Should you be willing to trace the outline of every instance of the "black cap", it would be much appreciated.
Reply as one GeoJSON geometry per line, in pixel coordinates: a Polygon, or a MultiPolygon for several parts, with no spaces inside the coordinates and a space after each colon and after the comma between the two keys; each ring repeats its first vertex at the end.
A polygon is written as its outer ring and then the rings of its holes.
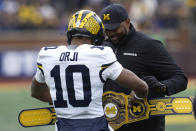
{"type": "Polygon", "coordinates": [[[103,9],[102,8],[101,14],[101,18],[103,22],[105,29],[112,30],[114,30],[118,28],[121,22],[122,22],[128,18],[128,14],[126,10],[122,5],[118,4],[113,4],[109,5],[103,9]]]}

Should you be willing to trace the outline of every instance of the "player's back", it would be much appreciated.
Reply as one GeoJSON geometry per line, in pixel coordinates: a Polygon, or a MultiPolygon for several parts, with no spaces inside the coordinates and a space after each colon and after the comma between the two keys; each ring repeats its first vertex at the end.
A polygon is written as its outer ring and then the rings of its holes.
{"type": "Polygon", "coordinates": [[[38,58],[38,64],[40,65],[44,75],[45,81],[50,89],[50,93],[54,104],[57,115],[57,117],[63,118],[74,119],[81,119],[94,118],[99,117],[104,115],[102,104],[103,82],[104,80],[102,72],[104,71],[109,64],[113,63],[116,59],[113,54],[111,48],[107,47],[96,46],[84,44],[77,47],[72,45],[68,46],[62,46],[51,48],[43,48],[40,52],[38,58]]]}

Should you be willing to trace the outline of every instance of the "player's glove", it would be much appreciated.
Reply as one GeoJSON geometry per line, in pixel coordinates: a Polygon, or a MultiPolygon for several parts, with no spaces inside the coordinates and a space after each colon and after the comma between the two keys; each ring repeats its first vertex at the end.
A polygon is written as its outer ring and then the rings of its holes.
{"type": "Polygon", "coordinates": [[[166,86],[160,82],[153,76],[144,76],[142,79],[148,84],[149,88],[149,92],[148,96],[151,97],[157,96],[161,96],[166,94],[166,90],[167,90],[166,86]]]}

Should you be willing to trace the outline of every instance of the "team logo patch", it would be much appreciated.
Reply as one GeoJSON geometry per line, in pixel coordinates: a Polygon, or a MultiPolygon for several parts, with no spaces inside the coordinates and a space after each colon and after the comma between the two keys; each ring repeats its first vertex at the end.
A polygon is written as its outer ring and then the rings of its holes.
{"type": "Polygon", "coordinates": [[[105,116],[111,119],[116,117],[118,113],[118,106],[117,108],[116,104],[112,103],[107,103],[104,108],[105,116]]]}
{"type": "Polygon", "coordinates": [[[103,18],[104,16],[103,20],[105,20],[109,21],[110,19],[110,14],[103,14],[103,18]]]}
{"type": "Polygon", "coordinates": [[[132,116],[137,117],[143,116],[146,110],[145,111],[145,107],[143,103],[138,101],[134,103],[131,105],[131,107],[129,111],[132,116]]]}
{"type": "Polygon", "coordinates": [[[156,107],[157,111],[165,111],[166,109],[166,104],[163,102],[157,102],[156,107]]]}

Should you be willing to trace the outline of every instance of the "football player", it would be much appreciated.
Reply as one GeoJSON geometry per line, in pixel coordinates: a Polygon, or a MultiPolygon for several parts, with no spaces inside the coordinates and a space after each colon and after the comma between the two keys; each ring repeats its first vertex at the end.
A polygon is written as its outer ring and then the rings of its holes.
{"type": "Polygon", "coordinates": [[[56,129],[58,131],[109,131],[108,123],[105,117],[102,104],[103,84],[109,78],[130,89],[134,90],[137,97],[144,98],[147,96],[148,91],[148,87],[146,83],[135,75],[133,72],[123,68],[116,58],[111,48],[110,47],[96,46],[101,44],[104,39],[104,32],[103,34],[104,27],[101,20],[95,12],[88,10],[80,10],[71,17],[68,28],[67,36],[69,44],[68,46],[63,45],[56,47],[43,47],[38,55],[37,64],[37,71],[32,81],[31,92],[32,97],[36,98],[42,101],[53,103],[56,113],[57,118],[56,129]]]}

